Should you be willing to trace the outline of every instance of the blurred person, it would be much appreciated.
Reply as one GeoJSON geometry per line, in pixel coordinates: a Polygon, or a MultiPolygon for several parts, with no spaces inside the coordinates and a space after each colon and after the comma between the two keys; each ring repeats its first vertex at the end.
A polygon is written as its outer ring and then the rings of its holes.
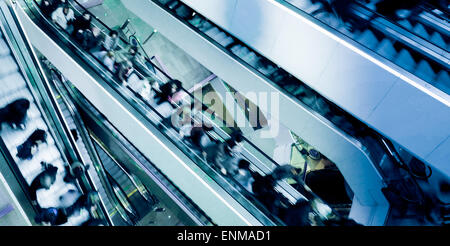
{"type": "Polygon", "coordinates": [[[38,206],[37,201],[37,197],[36,192],[40,189],[44,189],[48,190],[53,185],[56,180],[56,176],[57,174],[58,168],[54,166],[51,164],[45,162],[41,162],[41,164],[44,170],[34,178],[29,187],[29,192],[31,200],[33,204],[38,206]]]}
{"type": "Polygon", "coordinates": [[[92,213],[97,209],[97,205],[99,202],[99,198],[98,193],[94,191],[89,192],[81,195],[74,203],[74,204],[66,209],[68,215],[71,216],[69,215],[79,214],[82,209],[85,209],[91,213],[92,213]]]}
{"type": "Polygon", "coordinates": [[[101,39],[102,39],[101,34],[101,30],[97,27],[94,26],[94,27],[85,31],[84,40],[82,44],[83,48],[89,51],[93,52],[99,48],[100,47],[101,39]]]}
{"type": "Polygon", "coordinates": [[[211,141],[208,145],[203,148],[203,154],[206,159],[206,161],[210,164],[215,168],[217,168],[223,173],[221,174],[227,175],[228,173],[227,166],[228,168],[228,160],[231,156],[231,152],[227,149],[227,145],[225,142],[215,141],[211,141]]]}
{"type": "Polygon", "coordinates": [[[115,71],[115,54],[111,51],[100,51],[98,52],[94,52],[93,55],[104,65],[112,72],[114,73],[115,71]]]}
{"type": "Polygon", "coordinates": [[[68,221],[68,217],[66,211],[62,208],[58,208],[52,207],[50,208],[45,208],[40,211],[36,216],[35,219],[36,223],[41,224],[55,226],[61,225],[67,222],[68,221]]]}
{"type": "Polygon", "coordinates": [[[124,61],[118,64],[117,75],[119,80],[121,81],[123,86],[127,86],[128,85],[128,81],[130,77],[133,72],[133,67],[131,62],[129,61],[124,61]]]}
{"type": "Polygon", "coordinates": [[[281,165],[276,167],[272,172],[270,175],[271,175],[274,180],[279,181],[277,180],[292,179],[297,179],[297,178],[301,171],[300,170],[295,168],[289,164],[284,164],[286,165],[281,165]]]}
{"type": "Polygon", "coordinates": [[[104,50],[109,51],[113,51],[117,48],[119,43],[119,39],[118,32],[114,30],[113,30],[111,31],[110,31],[109,35],[105,37],[102,45],[104,50]]]}
{"type": "Polygon", "coordinates": [[[52,13],[51,17],[53,22],[58,25],[65,30],[68,31],[68,23],[74,20],[75,19],[74,12],[74,11],[67,6],[60,6],[52,13]]]}
{"type": "Polygon", "coordinates": [[[213,130],[213,128],[210,124],[204,123],[201,125],[194,125],[191,129],[189,136],[189,138],[193,144],[193,145],[199,149],[205,148],[208,144],[209,145],[212,141],[208,135],[207,132],[213,130]]]}
{"type": "Polygon", "coordinates": [[[252,175],[252,171],[250,169],[250,163],[246,160],[245,159],[241,159],[238,163],[238,168],[237,172],[232,177],[248,191],[252,193],[252,185],[254,181],[254,179],[252,175]]]}
{"type": "Polygon", "coordinates": [[[178,80],[172,80],[168,82],[161,86],[160,87],[158,92],[157,90],[155,97],[157,106],[163,103],[164,102],[170,102],[172,97],[179,91],[181,90],[182,86],[181,82],[178,80]]]}
{"type": "Polygon", "coordinates": [[[172,101],[172,97],[181,89],[181,82],[177,80],[172,80],[160,86],[158,89],[155,89],[155,95],[153,99],[155,104],[156,104],[155,108],[158,113],[163,117],[161,120],[159,127],[163,127],[163,125],[168,127],[172,127],[171,117],[175,112],[175,106],[172,101]]]}
{"type": "Polygon", "coordinates": [[[78,16],[73,19],[69,21],[68,20],[68,25],[72,25],[73,31],[72,30],[72,35],[74,35],[80,30],[84,31],[92,29],[91,28],[91,22],[92,17],[90,13],[86,12],[81,16],[78,16]]]}
{"type": "Polygon", "coordinates": [[[267,175],[263,176],[256,172],[253,175],[252,191],[256,197],[271,213],[278,214],[281,206],[281,196],[275,189],[276,182],[271,175],[267,175]]]}
{"type": "Polygon", "coordinates": [[[306,200],[301,199],[297,201],[294,205],[288,207],[288,208],[280,210],[280,217],[287,226],[311,226],[312,224],[311,215],[313,212],[313,210],[310,203],[306,200]]]}
{"type": "Polygon", "coordinates": [[[44,16],[49,17],[50,17],[53,12],[55,9],[54,1],[52,0],[42,0],[39,6],[44,16]]]}
{"type": "Polygon", "coordinates": [[[75,162],[71,165],[65,164],[64,167],[66,172],[63,180],[67,183],[71,183],[76,184],[77,180],[81,179],[82,177],[87,171],[90,167],[89,165],[85,166],[80,162],[75,162]]]}

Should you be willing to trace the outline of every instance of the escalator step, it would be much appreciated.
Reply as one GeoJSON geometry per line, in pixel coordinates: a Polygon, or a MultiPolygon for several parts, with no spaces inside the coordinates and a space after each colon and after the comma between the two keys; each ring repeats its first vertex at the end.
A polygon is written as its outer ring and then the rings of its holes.
{"type": "Polygon", "coordinates": [[[11,56],[5,56],[7,57],[0,58],[0,65],[1,63],[0,70],[0,77],[3,77],[18,71],[18,67],[14,60],[11,56]]]}
{"type": "Polygon", "coordinates": [[[2,56],[6,56],[10,54],[10,51],[8,46],[4,40],[2,39],[0,39],[0,57],[2,56]]]}
{"type": "Polygon", "coordinates": [[[450,93],[450,78],[448,72],[443,70],[444,71],[439,72],[437,76],[436,82],[434,86],[447,93],[450,93]]]}
{"type": "Polygon", "coordinates": [[[423,80],[432,82],[436,75],[435,74],[435,73],[429,64],[429,63],[424,60],[421,60],[418,64],[416,71],[416,75],[423,80]]]}
{"type": "Polygon", "coordinates": [[[399,52],[399,54],[395,61],[395,63],[403,68],[408,71],[413,71],[415,66],[416,66],[415,62],[411,55],[407,50],[403,49],[399,52]]]}
{"type": "Polygon", "coordinates": [[[413,27],[409,21],[404,19],[405,20],[401,20],[397,22],[397,23],[403,27],[408,30],[411,30],[413,27]]]}
{"type": "Polygon", "coordinates": [[[425,39],[429,39],[429,35],[427,31],[423,25],[419,23],[418,23],[414,26],[413,31],[413,32],[419,35],[420,36],[425,39]]]}
{"type": "Polygon", "coordinates": [[[392,43],[389,39],[383,39],[380,43],[378,47],[376,49],[377,53],[386,58],[389,60],[391,60],[396,56],[397,52],[392,43]]]}
{"type": "Polygon", "coordinates": [[[437,33],[439,32],[435,32],[432,34],[430,39],[432,43],[436,44],[436,45],[445,49],[447,46],[446,42],[444,40],[441,35],[441,34],[437,33]]]}
{"type": "Polygon", "coordinates": [[[373,32],[367,29],[357,38],[357,41],[361,43],[370,49],[374,49],[378,44],[379,42],[375,35],[374,36],[373,32]]]}

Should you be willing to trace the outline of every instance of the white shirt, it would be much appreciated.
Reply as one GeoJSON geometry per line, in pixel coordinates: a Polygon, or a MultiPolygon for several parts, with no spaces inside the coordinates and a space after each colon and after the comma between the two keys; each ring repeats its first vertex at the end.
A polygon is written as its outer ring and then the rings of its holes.
{"type": "Polygon", "coordinates": [[[63,12],[63,7],[59,7],[52,13],[51,17],[54,22],[64,29],[67,29],[68,25],[67,24],[68,22],[75,19],[73,10],[69,8],[68,14],[66,16],[63,12]]]}

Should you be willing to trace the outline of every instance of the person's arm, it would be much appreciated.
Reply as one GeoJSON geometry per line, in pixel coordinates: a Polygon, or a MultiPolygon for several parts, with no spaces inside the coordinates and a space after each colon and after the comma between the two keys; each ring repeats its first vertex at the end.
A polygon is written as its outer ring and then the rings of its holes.
{"type": "Polygon", "coordinates": [[[58,13],[59,9],[55,9],[57,10],[53,11],[52,15],[51,13],[51,18],[54,23],[56,23],[58,15],[58,13]]]}

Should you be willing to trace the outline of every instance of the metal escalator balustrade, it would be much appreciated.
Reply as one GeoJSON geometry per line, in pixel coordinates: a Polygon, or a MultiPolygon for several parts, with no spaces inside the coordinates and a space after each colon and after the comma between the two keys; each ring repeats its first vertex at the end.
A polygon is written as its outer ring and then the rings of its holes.
{"type": "MultiPolygon", "coordinates": [[[[23,52],[28,52],[26,44],[21,39],[20,31],[14,23],[14,18],[10,15],[9,10],[5,3],[1,1],[2,37],[0,42],[2,46],[2,56],[9,56],[9,70],[6,71],[10,76],[2,77],[3,87],[2,107],[14,100],[18,98],[26,98],[30,103],[30,108],[27,113],[24,130],[12,129],[9,127],[3,127],[2,132],[2,137],[15,162],[10,165],[17,165],[21,174],[26,181],[28,186],[32,181],[42,170],[41,162],[50,163],[58,168],[55,181],[48,190],[39,189],[36,193],[37,197],[37,212],[39,213],[41,208],[55,207],[62,208],[68,208],[83,192],[86,184],[78,180],[74,183],[68,183],[64,182],[65,172],[65,166],[76,154],[64,143],[63,145],[58,141],[65,138],[63,128],[57,116],[59,112],[54,112],[47,103],[47,99],[42,100],[41,96],[45,98],[44,92],[35,93],[36,88],[41,86],[40,81],[39,72],[36,73],[36,63],[33,64],[33,59],[23,52]],[[16,156],[17,146],[23,142],[35,129],[42,129],[48,132],[47,137],[47,143],[38,147],[37,151],[30,160],[21,160],[16,156]],[[68,193],[72,193],[72,200],[63,199],[68,193]],[[73,195],[73,190],[75,193],[75,198],[73,195]],[[10,25],[5,26],[6,22],[10,25]],[[44,101],[44,105],[40,104],[44,101]]],[[[69,214],[68,221],[63,225],[79,225],[87,221],[91,218],[90,212],[82,209],[80,213],[69,214]]],[[[24,189],[28,191],[28,187],[24,189]]]]}
{"type": "Polygon", "coordinates": [[[151,107],[151,106],[150,105],[150,107],[151,107]]]}

